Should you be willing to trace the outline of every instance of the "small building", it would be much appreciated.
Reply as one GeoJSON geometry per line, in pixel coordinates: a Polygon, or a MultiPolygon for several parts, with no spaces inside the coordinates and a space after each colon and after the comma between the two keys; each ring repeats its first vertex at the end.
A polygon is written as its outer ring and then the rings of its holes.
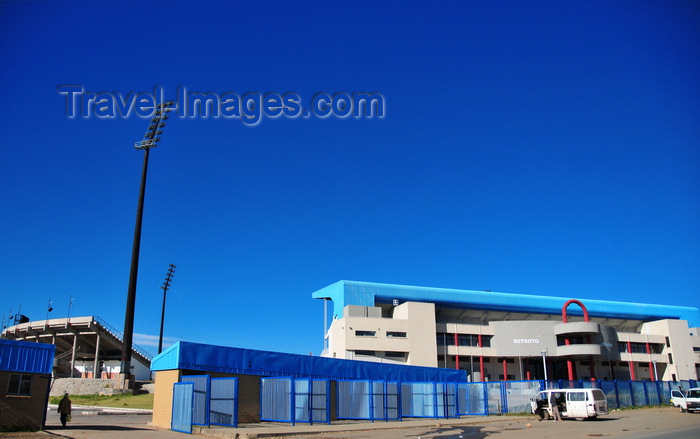
{"type": "Polygon", "coordinates": [[[55,345],[0,339],[0,430],[28,429],[37,430],[42,428],[45,423],[55,349],[55,345]]]}
{"type": "MultiPolygon", "coordinates": [[[[264,378],[279,377],[322,379],[331,381],[344,380],[381,380],[416,381],[466,382],[466,375],[464,371],[336,359],[203,344],[179,341],[154,358],[151,364],[151,369],[155,374],[155,391],[152,424],[162,428],[171,428],[173,405],[174,385],[186,376],[205,375],[213,379],[220,378],[238,378],[236,416],[239,422],[261,422],[261,383],[264,378]]],[[[334,395],[329,395],[330,404],[335,405],[334,395]]]]}

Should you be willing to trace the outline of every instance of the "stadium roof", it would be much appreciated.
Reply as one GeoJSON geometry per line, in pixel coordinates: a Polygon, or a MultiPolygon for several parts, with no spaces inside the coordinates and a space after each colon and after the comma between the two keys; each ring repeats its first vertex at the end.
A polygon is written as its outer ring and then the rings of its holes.
{"type": "MultiPolygon", "coordinates": [[[[667,319],[676,319],[687,320],[689,327],[697,327],[700,323],[700,309],[693,307],[651,304],[576,298],[578,297],[558,297],[482,291],[410,286],[342,280],[312,293],[312,298],[332,300],[334,305],[334,317],[342,318],[345,305],[375,306],[380,303],[392,303],[394,299],[402,302],[409,301],[434,303],[438,306],[447,307],[500,311],[547,314],[561,314],[563,305],[570,299],[577,299],[585,305],[591,317],[609,318],[648,321],[667,319]]],[[[581,310],[574,306],[567,310],[568,315],[582,315],[581,310]]]]}

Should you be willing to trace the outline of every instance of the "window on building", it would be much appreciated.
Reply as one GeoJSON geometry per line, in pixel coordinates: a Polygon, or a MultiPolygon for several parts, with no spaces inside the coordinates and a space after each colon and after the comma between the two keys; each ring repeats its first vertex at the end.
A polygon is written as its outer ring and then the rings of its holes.
{"type": "Polygon", "coordinates": [[[407,333],[406,332],[394,331],[387,331],[386,336],[392,338],[405,338],[407,337],[407,333]]]}
{"type": "Polygon", "coordinates": [[[666,347],[671,347],[670,342],[670,340],[668,336],[665,337],[666,347]]]}
{"type": "Polygon", "coordinates": [[[632,353],[647,353],[646,347],[646,343],[631,343],[632,353]]]}
{"type": "MultiPolygon", "coordinates": [[[[478,347],[478,342],[479,334],[457,334],[457,344],[461,346],[478,347]]],[[[455,337],[454,333],[437,333],[437,346],[455,346],[455,337]]],[[[490,347],[491,335],[482,335],[482,347],[490,347]]]]}
{"type": "Polygon", "coordinates": [[[376,331],[362,330],[356,330],[355,333],[356,336],[361,337],[375,337],[376,335],[376,331]]]}
{"type": "Polygon", "coordinates": [[[671,353],[668,353],[668,362],[669,364],[673,364],[673,360],[672,355],[671,353]]]}
{"type": "Polygon", "coordinates": [[[361,350],[357,350],[356,352],[355,350],[355,355],[366,356],[376,356],[376,355],[375,351],[361,350]]]}
{"type": "Polygon", "coordinates": [[[618,351],[622,353],[628,352],[627,351],[627,342],[618,342],[618,351]]]}
{"type": "Polygon", "coordinates": [[[385,357],[392,358],[405,358],[405,353],[403,352],[390,351],[386,351],[385,353],[385,357]]]}
{"type": "Polygon", "coordinates": [[[651,353],[654,354],[660,354],[663,352],[664,346],[663,344],[659,343],[650,343],[651,353]]]}
{"type": "Polygon", "coordinates": [[[694,352],[700,352],[700,347],[694,346],[693,349],[694,352]]]}
{"type": "Polygon", "coordinates": [[[31,394],[32,374],[27,374],[11,373],[9,379],[7,394],[9,395],[13,395],[30,396],[31,394]]]}
{"type": "Polygon", "coordinates": [[[566,340],[568,337],[569,343],[570,344],[588,344],[588,339],[584,336],[564,336],[561,335],[557,336],[557,344],[558,346],[562,346],[566,345],[566,340]]]}

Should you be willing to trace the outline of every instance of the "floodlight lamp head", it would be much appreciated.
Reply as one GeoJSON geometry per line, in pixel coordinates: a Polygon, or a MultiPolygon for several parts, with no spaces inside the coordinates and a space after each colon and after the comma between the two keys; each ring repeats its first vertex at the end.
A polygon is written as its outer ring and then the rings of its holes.
{"type": "Polygon", "coordinates": [[[148,139],[145,139],[134,143],[134,148],[138,150],[145,149],[143,150],[153,147],[157,146],[157,141],[152,140],[148,139]]]}

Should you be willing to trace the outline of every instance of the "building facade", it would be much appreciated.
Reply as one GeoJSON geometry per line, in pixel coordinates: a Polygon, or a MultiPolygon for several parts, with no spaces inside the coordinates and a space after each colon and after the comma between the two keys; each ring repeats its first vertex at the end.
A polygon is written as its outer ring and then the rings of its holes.
{"type": "Polygon", "coordinates": [[[700,371],[700,309],[690,307],[565,298],[480,291],[418,287],[350,281],[340,281],[311,294],[315,298],[324,300],[326,321],[323,356],[339,358],[466,370],[471,381],[550,379],[617,379],[674,381],[698,378],[700,371]]]}

